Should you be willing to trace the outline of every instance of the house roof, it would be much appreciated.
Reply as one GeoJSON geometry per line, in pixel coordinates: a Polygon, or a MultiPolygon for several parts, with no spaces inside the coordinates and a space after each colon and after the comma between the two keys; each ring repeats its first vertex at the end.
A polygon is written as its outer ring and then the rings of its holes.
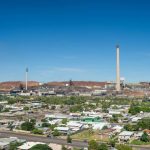
{"type": "Polygon", "coordinates": [[[44,144],[46,143],[36,142],[27,142],[25,143],[17,148],[19,148],[19,149],[23,150],[27,150],[34,146],[38,144],[44,144]]]}
{"type": "Polygon", "coordinates": [[[146,129],[143,131],[147,133],[150,134],[150,130],[146,129]]]}
{"type": "Polygon", "coordinates": [[[83,126],[83,124],[73,121],[71,121],[67,123],[67,126],[72,126],[79,127],[83,126]]]}
{"type": "Polygon", "coordinates": [[[69,130],[69,127],[55,127],[56,130],[67,131],[69,130]]]}
{"type": "Polygon", "coordinates": [[[134,132],[126,131],[124,131],[120,133],[119,136],[131,136],[135,133],[134,132]]]}

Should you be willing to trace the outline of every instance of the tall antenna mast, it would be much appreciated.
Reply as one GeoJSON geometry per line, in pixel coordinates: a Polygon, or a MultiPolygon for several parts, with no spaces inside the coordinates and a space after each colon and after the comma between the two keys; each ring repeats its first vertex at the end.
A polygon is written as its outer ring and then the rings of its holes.
{"type": "Polygon", "coordinates": [[[28,68],[26,68],[26,76],[25,74],[26,78],[26,92],[28,89],[28,68]]]}
{"type": "Polygon", "coordinates": [[[116,47],[116,91],[118,91],[119,93],[120,89],[120,48],[118,44],[116,47]]]}

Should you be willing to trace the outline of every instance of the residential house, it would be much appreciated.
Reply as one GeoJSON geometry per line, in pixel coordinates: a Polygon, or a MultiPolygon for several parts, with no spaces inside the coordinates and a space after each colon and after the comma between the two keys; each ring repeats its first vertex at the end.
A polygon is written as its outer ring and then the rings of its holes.
{"type": "Polygon", "coordinates": [[[46,143],[36,142],[27,142],[25,143],[17,148],[19,149],[17,150],[28,150],[34,146],[38,144],[44,144],[46,143]]]}
{"type": "Polygon", "coordinates": [[[121,143],[121,140],[123,142],[127,142],[128,141],[133,137],[134,133],[135,132],[128,131],[124,131],[122,132],[118,135],[118,139],[121,143]]]}

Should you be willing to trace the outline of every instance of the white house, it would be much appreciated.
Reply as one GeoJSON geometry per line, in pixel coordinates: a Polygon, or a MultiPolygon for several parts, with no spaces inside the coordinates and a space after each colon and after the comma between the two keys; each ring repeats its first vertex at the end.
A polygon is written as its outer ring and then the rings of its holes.
{"type": "Polygon", "coordinates": [[[108,127],[110,126],[110,124],[106,122],[100,122],[96,123],[93,123],[92,126],[93,130],[102,130],[105,126],[108,127]]]}
{"type": "Polygon", "coordinates": [[[57,114],[45,114],[45,118],[58,119],[65,119],[66,118],[67,119],[71,117],[69,115],[57,114]]]}
{"type": "Polygon", "coordinates": [[[74,132],[78,131],[83,129],[84,125],[81,123],[74,121],[70,121],[67,123],[67,127],[68,127],[74,132]]]}
{"type": "Polygon", "coordinates": [[[28,150],[34,146],[38,144],[44,144],[46,143],[36,142],[27,142],[25,143],[17,148],[19,149],[17,150],[28,150]]]}
{"type": "Polygon", "coordinates": [[[109,114],[114,115],[118,115],[122,113],[121,110],[117,109],[109,109],[109,114]]]}
{"type": "Polygon", "coordinates": [[[139,117],[134,117],[130,120],[133,122],[137,122],[143,118],[139,117]]]}
{"type": "Polygon", "coordinates": [[[55,119],[51,120],[48,120],[48,123],[52,125],[56,124],[60,124],[62,120],[63,119],[55,119]]]}
{"type": "Polygon", "coordinates": [[[143,132],[138,132],[134,134],[134,138],[136,139],[140,139],[143,134],[143,132]]]}
{"type": "Polygon", "coordinates": [[[122,126],[117,125],[111,128],[115,130],[114,132],[116,133],[120,133],[123,128],[122,126]]]}
{"type": "Polygon", "coordinates": [[[120,133],[118,137],[119,141],[128,141],[133,137],[134,133],[135,132],[128,131],[124,131],[120,133]]]}
{"type": "Polygon", "coordinates": [[[71,133],[71,131],[69,127],[55,127],[54,130],[58,130],[60,133],[67,134],[71,133]]]}

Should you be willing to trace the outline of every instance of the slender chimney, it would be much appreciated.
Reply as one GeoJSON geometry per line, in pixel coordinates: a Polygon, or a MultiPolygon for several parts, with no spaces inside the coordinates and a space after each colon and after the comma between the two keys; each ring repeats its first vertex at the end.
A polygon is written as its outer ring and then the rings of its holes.
{"type": "Polygon", "coordinates": [[[28,68],[26,68],[26,76],[25,74],[26,78],[26,92],[28,89],[28,68]]]}
{"type": "Polygon", "coordinates": [[[116,91],[120,91],[120,52],[119,45],[117,45],[116,48],[116,91]]]}

